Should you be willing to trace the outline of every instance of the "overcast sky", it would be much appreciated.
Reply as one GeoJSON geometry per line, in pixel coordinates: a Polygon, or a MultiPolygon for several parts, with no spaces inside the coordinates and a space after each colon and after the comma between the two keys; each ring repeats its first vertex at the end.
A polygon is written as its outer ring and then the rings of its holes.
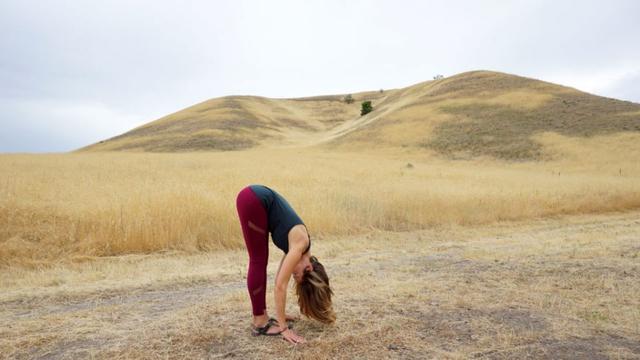
{"type": "Polygon", "coordinates": [[[112,136],[209,98],[241,94],[274,97],[296,97],[404,87],[433,78],[434,74],[453,75],[465,71],[483,69],[501,71],[563,84],[591,93],[640,103],[640,1],[561,1],[557,0],[505,1],[308,1],[229,1],[91,0],[57,1],[0,0],[0,152],[49,152],[68,151],[112,136]]]}

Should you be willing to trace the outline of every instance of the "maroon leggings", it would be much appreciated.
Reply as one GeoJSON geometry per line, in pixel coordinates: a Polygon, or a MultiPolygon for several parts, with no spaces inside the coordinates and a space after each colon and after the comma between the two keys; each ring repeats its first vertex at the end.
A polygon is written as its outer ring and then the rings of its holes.
{"type": "Polygon", "coordinates": [[[246,246],[249,254],[249,262],[247,278],[247,286],[252,305],[253,315],[264,315],[266,308],[266,295],[267,273],[268,251],[268,225],[267,214],[260,200],[249,187],[246,187],[238,193],[236,204],[238,213],[246,246]]]}

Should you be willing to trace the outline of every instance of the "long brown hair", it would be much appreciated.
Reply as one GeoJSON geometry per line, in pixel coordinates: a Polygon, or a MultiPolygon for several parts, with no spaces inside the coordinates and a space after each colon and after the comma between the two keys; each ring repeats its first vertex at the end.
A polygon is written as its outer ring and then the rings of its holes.
{"type": "Polygon", "coordinates": [[[314,270],[305,273],[301,282],[296,284],[296,292],[301,313],[308,317],[319,321],[328,324],[335,322],[336,318],[335,312],[333,311],[331,298],[333,294],[329,284],[329,279],[323,266],[313,255],[310,260],[314,270]]]}

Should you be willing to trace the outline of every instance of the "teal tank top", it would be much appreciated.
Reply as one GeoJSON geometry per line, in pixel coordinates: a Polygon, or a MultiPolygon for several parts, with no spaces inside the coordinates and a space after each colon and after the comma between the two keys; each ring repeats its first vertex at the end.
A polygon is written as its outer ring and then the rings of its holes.
{"type": "MultiPolygon", "coordinates": [[[[306,226],[286,199],[274,190],[262,185],[250,185],[250,188],[260,200],[267,213],[268,221],[268,229],[271,234],[272,240],[277,247],[281,249],[284,253],[288,253],[289,248],[288,239],[288,234],[295,225],[301,224],[306,226]]],[[[310,235],[309,237],[309,244],[304,253],[308,252],[310,248],[310,235]]]]}

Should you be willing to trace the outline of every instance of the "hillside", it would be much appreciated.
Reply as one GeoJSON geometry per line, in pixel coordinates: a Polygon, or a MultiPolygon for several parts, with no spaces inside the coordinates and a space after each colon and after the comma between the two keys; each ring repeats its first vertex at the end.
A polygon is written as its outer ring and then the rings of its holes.
{"type": "Polygon", "coordinates": [[[80,151],[135,151],[166,152],[236,150],[251,148],[300,147],[316,146],[360,150],[380,147],[421,149],[456,158],[486,156],[510,160],[532,160],[544,158],[543,146],[535,137],[541,134],[554,133],[571,137],[587,137],[624,132],[640,132],[640,104],[596,96],[551,83],[497,72],[473,71],[439,80],[429,81],[400,89],[353,94],[354,104],[345,104],[343,95],[288,99],[274,99],[251,96],[234,96],[212,99],[172,114],[110,139],[85,147],[80,151]],[[360,116],[360,102],[371,99],[375,111],[365,116],[360,116]]]}

